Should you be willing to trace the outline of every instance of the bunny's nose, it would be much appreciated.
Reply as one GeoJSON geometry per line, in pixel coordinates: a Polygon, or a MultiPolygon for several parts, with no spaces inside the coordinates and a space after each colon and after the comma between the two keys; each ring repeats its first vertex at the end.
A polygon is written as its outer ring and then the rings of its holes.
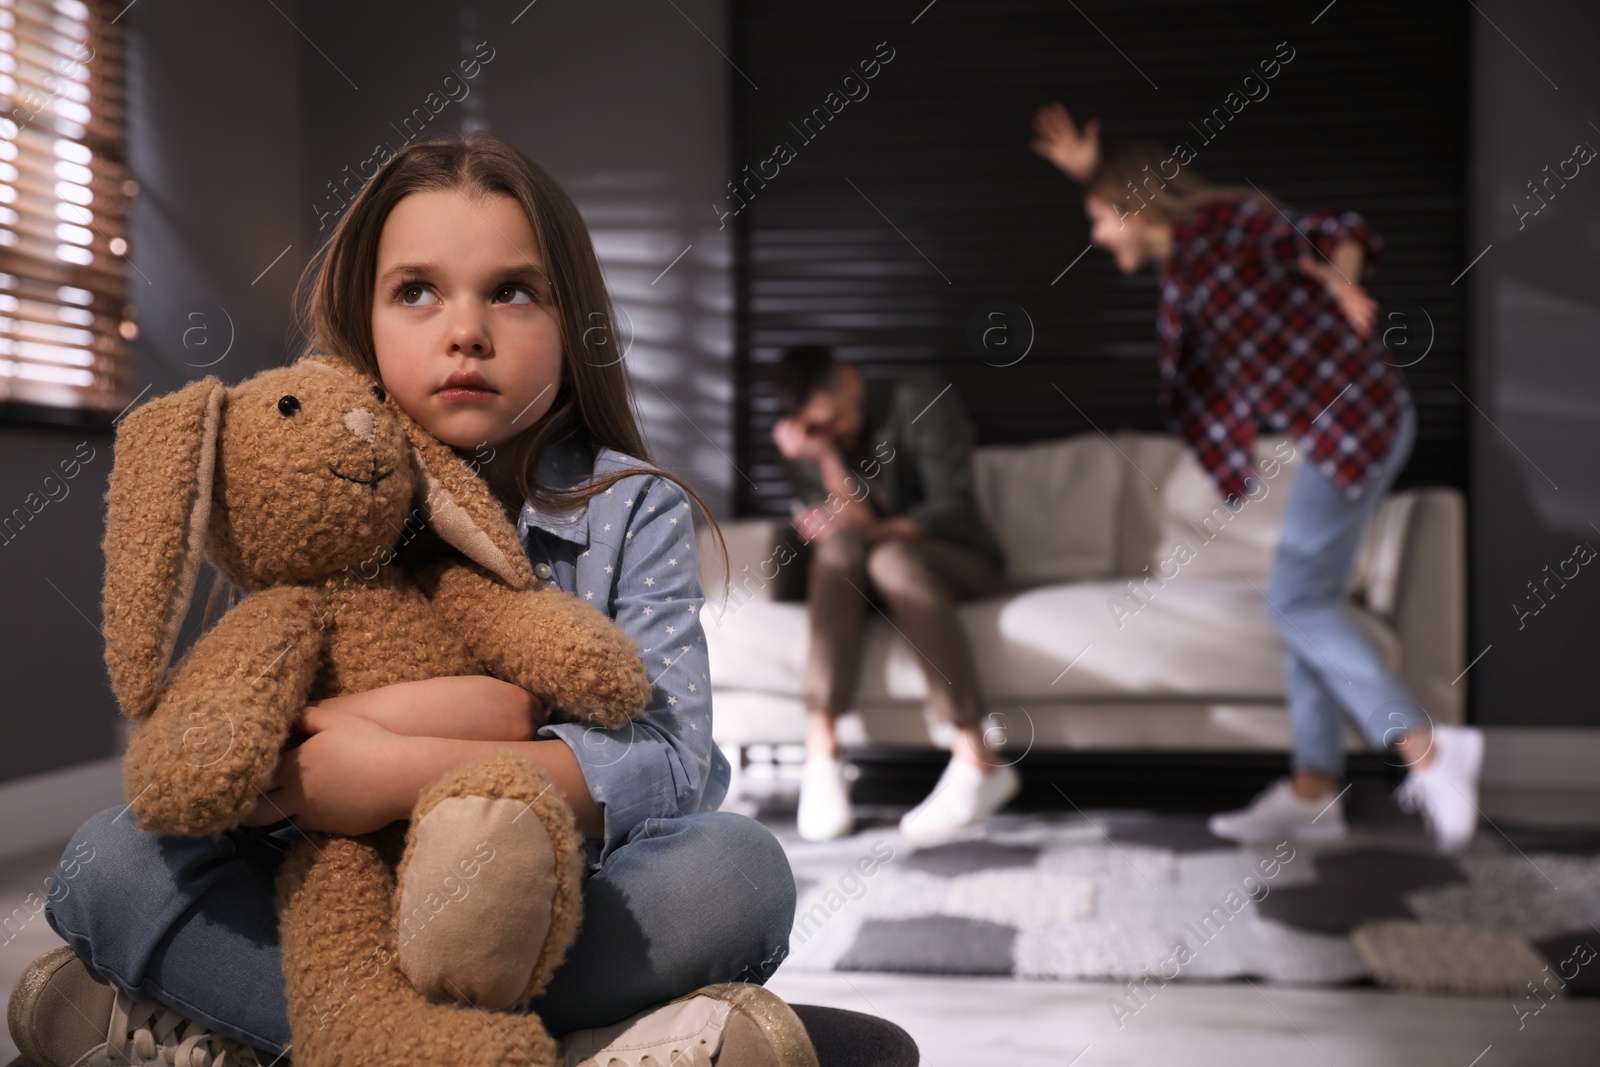
{"type": "Polygon", "coordinates": [[[373,413],[367,407],[357,407],[346,412],[343,417],[343,422],[345,426],[351,433],[369,443],[373,440],[375,432],[375,419],[373,413]]]}

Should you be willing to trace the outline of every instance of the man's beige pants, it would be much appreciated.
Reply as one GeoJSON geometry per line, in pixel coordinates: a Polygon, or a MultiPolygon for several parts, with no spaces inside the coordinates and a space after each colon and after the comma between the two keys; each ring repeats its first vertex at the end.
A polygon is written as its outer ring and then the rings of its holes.
{"type": "Polygon", "coordinates": [[[981,715],[981,702],[971,652],[956,613],[958,602],[1001,593],[1006,585],[1003,576],[983,553],[951,543],[927,538],[896,538],[869,545],[861,529],[848,526],[813,544],[808,589],[810,644],[805,683],[806,706],[836,716],[852,707],[858,685],[866,619],[875,609],[868,596],[875,591],[888,605],[893,624],[918,653],[927,681],[929,707],[939,721],[960,726],[976,725],[981,715]]]}

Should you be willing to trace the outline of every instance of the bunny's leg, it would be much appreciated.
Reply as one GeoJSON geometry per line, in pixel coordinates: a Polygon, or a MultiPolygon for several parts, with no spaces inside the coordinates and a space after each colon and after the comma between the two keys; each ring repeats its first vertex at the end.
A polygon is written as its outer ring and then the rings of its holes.
{"type": "Polygon", "coordinates": [[[390,1067],[559,1067],[560,1051],[537,1015],[490,1014],[472,1006],[430,1003],[398,969],[393,916],[394,876],[376,837],[349,838],[313,832],[291,849],[277,878],[276,897],[292,1044],[290,1054],[297,1067],[355,1067],[378,1063],[390,1067]]]}
{"type": "Polygon", "coordinates": [[[419,795],[398,869],[394,903],[400,968],[422,994],[435,1001],[460,1001],[491,1010],[509,1009],[542,992],[575,938],[581,917],[584,853],[571,810],[540,767],[529,760],[504,752],[496,757],[464,765],[443,776],[419,795]]]}

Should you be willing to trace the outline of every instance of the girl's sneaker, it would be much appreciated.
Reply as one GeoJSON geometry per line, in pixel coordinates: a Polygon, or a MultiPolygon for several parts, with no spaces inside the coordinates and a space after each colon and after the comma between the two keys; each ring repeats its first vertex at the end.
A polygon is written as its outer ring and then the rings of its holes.
{"type": "Polygon", "coordinates": [[[206,1030],[202,1025],[153,1000],[133,1000],[118,987],[94,974],[68,946],[49,951],[32,963],[14,988],[9,1003],[8,1022],[11,1035],[21,1055],[38,1067],[144,1067],[269,1067],[254,1048],[206,1030]]]}
{"type": "Polygon", "coordinates": [[[816,1051],[801,1020],[782,999],[759,985],[748,983],[718,983],[641,1012],[612,1026],[576,1031],[563,1038],[563,1067],[797,1067],[819,1067],[816,1051]]]}

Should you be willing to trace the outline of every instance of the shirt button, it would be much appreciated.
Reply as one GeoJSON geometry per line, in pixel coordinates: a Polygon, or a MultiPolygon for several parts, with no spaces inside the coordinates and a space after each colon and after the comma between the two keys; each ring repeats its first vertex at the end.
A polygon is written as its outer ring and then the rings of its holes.
{"type": "Polygon", "coordinates": [[[544,562],[540,562],[534,567],[535,574],[541,579],[547,580],[552,577],[553,571],[549,564],[544,562]]]}

